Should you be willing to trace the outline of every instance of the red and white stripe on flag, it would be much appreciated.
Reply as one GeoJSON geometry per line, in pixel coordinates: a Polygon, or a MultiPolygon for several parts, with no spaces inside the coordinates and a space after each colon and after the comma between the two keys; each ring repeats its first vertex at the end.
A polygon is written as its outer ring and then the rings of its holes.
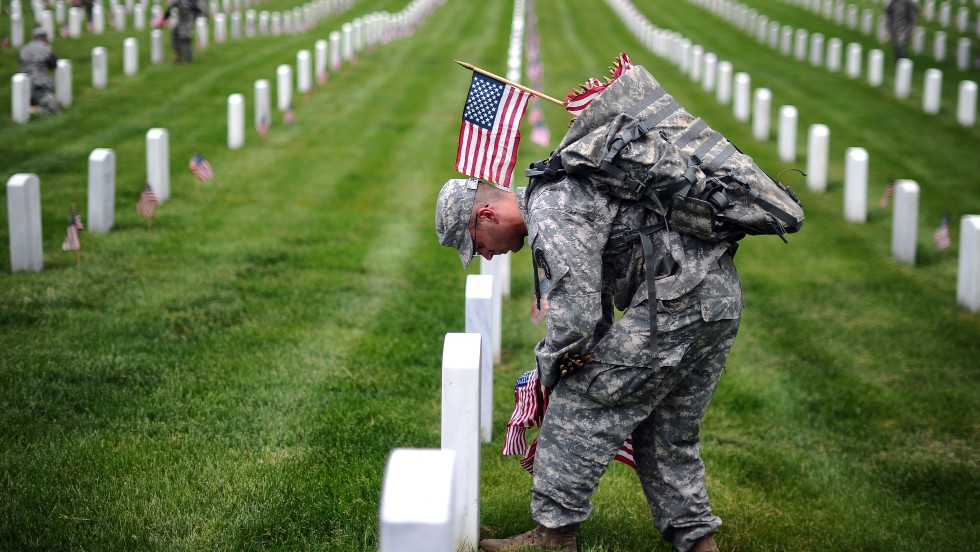
{"type": "MultiPolygon", "coordinates": [[[[537,438],[536,436],[528,446],[525,441],[526,428],[541,426],[548,402],[548,391],[539,381],[536,370],[531,370],[521,375],[515,385],[515,407],[507,428],[502,455],[523,455],[519,462],[528,472],[533,474],[533,465],[536,452],[537,438]]],[[[629,436],[617,452],[614,459],[636,469],[633,453],[632,440],[629,436]]]]}
{"type": "Polygon", "coordinates": [[[472,177],[484,179],[503,189],[510,190],[512,177],[516,162],[520,137],[519,127],[525,111],[530,94],[493,78],[474,72],[463,113],[455,167],[457,171],[472,177]]]}

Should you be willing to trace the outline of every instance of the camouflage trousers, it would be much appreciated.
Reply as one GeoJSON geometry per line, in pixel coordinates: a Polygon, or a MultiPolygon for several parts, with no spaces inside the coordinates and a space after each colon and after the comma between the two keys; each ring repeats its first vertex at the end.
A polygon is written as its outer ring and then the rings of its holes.
{"type": "MultiPolygon", "coordinates": [[[[534,482],[532,490],[532,518],[550,528],[577,526],[584,522],[593,510],[590,498],[598,486],[599,479],[626,438],[632,435],[637,472],[658,531],[680,551],[689,551],[700,537],[716,532],[722,520],[712,513],[704,482],[705,468],[700,455],[700,424],[715,390],[738,329],[742,306],[741,290],[735,266],[729,264],[713,271],[688,295],[658,304],[659,369],[592,363],[561,381],[552,393],[539,437],[534,465],[534,482]]],[[[646,302],[633,308],[647,309],[646,302]]]]}
{"type": "Polygon", "coordinates": [[[187,24],[179,23],[173,30],[171,34],[172,42],[172,47],[177,56],[177,60],[181,62],[193,62],[193,27],[187,24]]]}
{"type": "Polygon", "coordinates": [[[47,86],[32,86],[30,99],[31,105],[35,106],[38,113],[44,113],[49,114],[58,113],[60,108],[51,88],[47,86]]]}

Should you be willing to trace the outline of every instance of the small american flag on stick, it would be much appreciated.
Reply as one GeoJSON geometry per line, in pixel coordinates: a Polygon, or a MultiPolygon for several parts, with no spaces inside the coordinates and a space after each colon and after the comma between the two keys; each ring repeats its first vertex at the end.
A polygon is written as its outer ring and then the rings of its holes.
{"type": "Polygon", "coordinates": [[[487,180],[504,189],[510,189],[512,176],[517,157],[520,135],[519,127],[525,111],[530,94],[488,76],[474,72],[463,112],[455,170],[470,176],[487,180]]]}
{"type": "Polygon", "coordinates": [[[269,123],[267,115],[263,113],[258,123],[257,127],[257,131],[259,135],[262,139],[266,139],[268,137],[269,129],[269,123]]]}
{"type": "Polygon", "coordinates": [[[189,170],[199,179],[203,182],[206,182],[213,178],[214,174],[211,164],[198,152],[195,152],[192,156],[189,162],[189,170]]]}
{"type": "Polygon", "coordinates": [[[945,250],[951,246],[950,221],[949,213],[948,212],[944,214],[939,227],[934,233],[934,242],[938,250],[945,250]]]}
{"type": "Polygon", "coordinates": [[[156,207],[159,202],[158,198],[149,183],[145,183],[144,188],[139,197],[137,207],[137,211],[148,219],[152,219],[154,216],[156,207]]]}
{"type": "Polygon", "coordinates": [[[79,236],[79,232],[84,230],[84,227],[76,207],[73,205],[65,239],[61,248],[65,251],[74,250],[81,250],[81,245],[79,236]]]}

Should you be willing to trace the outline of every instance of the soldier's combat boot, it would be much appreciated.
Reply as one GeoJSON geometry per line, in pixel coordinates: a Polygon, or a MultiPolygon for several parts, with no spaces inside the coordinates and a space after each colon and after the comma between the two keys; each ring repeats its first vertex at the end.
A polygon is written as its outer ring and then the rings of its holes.
{"type": "Polygon", "coordinates": [[[712,535],[709,535],[702,538],[697,541],[692,549],[692,552],[720,552],[720,551],[715,542],[712,535]]]}
{"type": "Polygon", "coordinates": [[[489,551],[509,551],[542,550],[569,552],[577,552],[577,547],[575,535],[576,529],[561,530],[557,529],[550,529],[539,524],[535,529],[519,535],[505,539],[485,539],[479,542],[479,549],[489,551]]]}

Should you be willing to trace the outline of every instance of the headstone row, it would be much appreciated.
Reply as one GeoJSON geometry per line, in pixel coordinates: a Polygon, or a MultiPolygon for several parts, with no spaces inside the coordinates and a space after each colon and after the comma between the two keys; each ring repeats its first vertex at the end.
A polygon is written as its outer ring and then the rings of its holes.
{"type": "MultiPolygon", "coordinates": [[[[733,25],[754,36],[762,43],[778,49],[785,55],[793,55],[799,62],[807,59],[812,66],[825,66],[831,73],[843,70],[850,79],[858,79],[862,76],[863,48],[858,42],[845,45],[839,38],[826,39],[821,33],[809,33],[804,29],[795,29],[778,23],[739,3],[726,0],[688,0],[710,10],[733,25]]],[[[964,81],[958,91],[957,110],[957,121],[964,126],[971,126],[975,123],[976,97],[970,95],[970,90],[976,88],[976,82],[964,81]]],[[[942,73],[930,68],[925,74],[923,108],[926,113],[934,114],[939,112],[942,73]]],[[[867,82],[872,86],[880,86],[884,80],[884,52],[876,47],[867,53],[867,82]]],[[[895,96],[901,99],[906,98],[910,90],[912,62],[907,59],[898,59],[896,65],[895,96]]],[[[973,61],[971,41],[967,38],[960,38],[957,43],[957,67],[962,70],[972,69],[973,61]]],[[[937,61],[945,60],[946,44],[946,33],[938,32],[934,44],[934,53],[937,61]]],[[[916,29],[912,42],[912,52],[921,53],[924,29],[916,29]]]]}

